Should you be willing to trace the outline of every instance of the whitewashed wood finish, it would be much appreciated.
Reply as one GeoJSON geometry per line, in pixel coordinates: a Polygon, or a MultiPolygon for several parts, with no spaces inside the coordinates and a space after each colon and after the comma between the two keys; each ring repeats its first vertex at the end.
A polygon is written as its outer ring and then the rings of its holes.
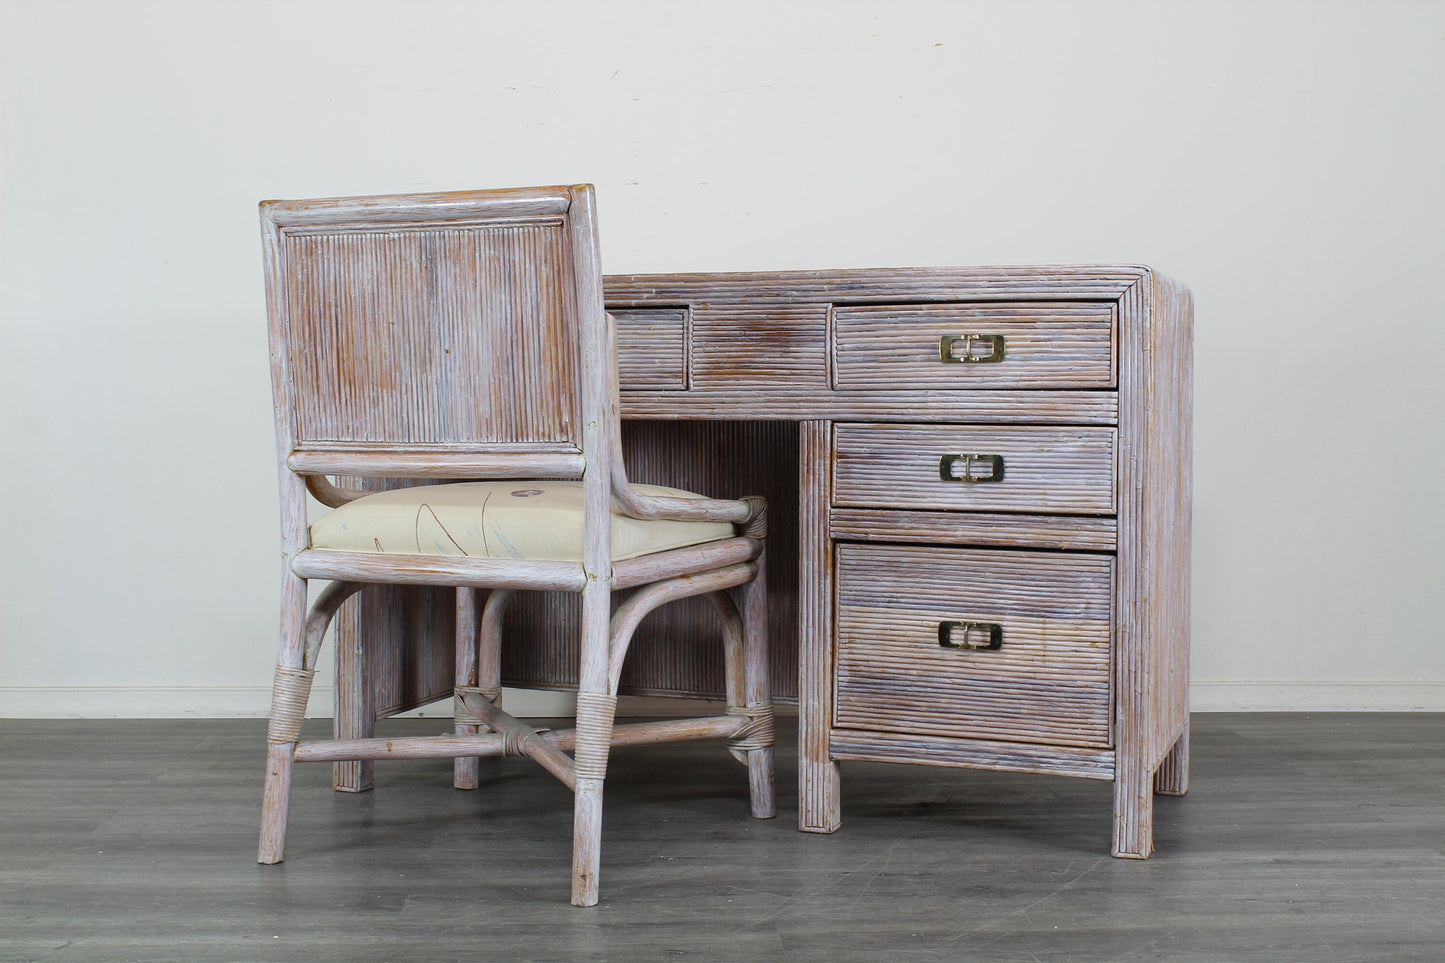
{"type": "MultiPolygon", "coordinates": [[[[835,426],[833,497],[835,506],[1029,512],[1056,514],[1111,514],[1114,510],[1115,430],[1106,428],[1020,426],[992,428],[920,425],[842,424],[835,426]],[[951,453],[991,454],[1003,457],[1003,480],[970,483],[941,480],[940,458],[951,453]]],[[[975,467],[975,475],[987,474],[985,467],[975,467]]]]}
{"type": "MultiPolygon", "coordinates": [[[[262,203],[282,493],[286,580],[258,860],[270,864],[282,858],[293,762],[453,755],[457,785],[476,786],[475,757],[500,753],[528,755],[574,791],[572,903],[588,907],[598,900],[603,786],[614,724],[616,684],[608,668],[624,658],[634,625],[614,634],[608,623],[615,589],[658,583],[637,605],[654,606],[670,599],[755,581],[762,565],[739,565],[762,555],[763,499],[677,499],[634,491],[622,465],[614,320],[605,314],[592,189],[585,187],[262,203]],[[420,480],[453,477],[534,477],[538,475],[582,477],[584,526],[581,564],[334,552],[307,549],[306,490],[335,505],[352,496],[325,475],[398,476],[420,480]],[[353,583],[455,587],[453,673],[464,717],[457,734],[416,740],[380,740],[367,737],[376,702],[358,696],[356,678],[340,679],[349,718],[337,721],[338,738],[317,743],[296,742],[321,636],[353,583]],[[493,702],[498,672],[502,593],[522,589],[581,593],[582,609],[577,679],[578,713],[572,758],[493,702]],[[640,518],[734,521],[739,537],[612,565],[610,529],[613,503],[640,518]],[[304,629],[306,578],[341,579],[323,593],[304,629]],[[473,587],[495,590],[480,622],[473,587]]],[[[771,705],[764,690],[761,700],[730,705],[725,734],[748,753],[751,811],[772,815],[771,749],[771,705]]],[[[754,603],[744,607],[741,652],[746,678],[766,677],[766,613],[754,603]]],[[[337,671],[364,676],[365,655],[344,638],[337,671]]],[[[633,741],[697,737],[697,724],[630,734],[633,741]]],[[[364,767],[336,772],[338,781],[368,782],[364,767]]],[[[764,598],[761,585],[742,589],[745,597],[764,598]]]]}
{"type": "Polygon", "coordinates": [[[578,358],[568,311],[567,228],[562,218],[383,231],[319,228],[314,235],[284,228],[287,338],[299,361],[292,366],[297,449],[317,443],[380,442],[396,446],[478,442],[551,443],[577,441],[578,358]]]}
{"type": "Polygon", "coordinates": [[[833,314],[833,382],[840,389],[909,389],[972,390],[1004,388],[1110,388],[1114,386],[1114,343],[1116,308],[1112,302],[972,303],[891,305],[836,305],[833,314]],[[1005,344],[1001,361],[940,364],[940,339],[969,335],[1001,335],[1005,344]]]}
{"type": "Polygon", "coordinates": [[[863,542],[904,542],[982,546],[1113,551],[1116,546],[1116,519],[1112,517],[1080,515],[1037,515],[1033,514],[834,507],[829,513],[829,532],[834,539],[863,542]]]}
{"type": "MultiPolygon", "coordinates": [[[[611,624],[611,651],[608,670],[610,691],[617,691],[631,639],[641,621],[660,606],[680,599],[702,595],[716,594],[751,581],[758,575],[757,565],[745,563],[714,569],[684,577],[647,585],[628,596],[613,613],[611,624]]],[[[728,688],[729,697],[735,697],[741,692],[740,687],[728,688]]],[[[733,705],[745,705],[741,698],[729,698],[733,705]]],[[[729,667],[725,659],[725,673],[729,667]]]]}
{"type": "Polygon", "coordinates": [[[572,562],[526,561],[458,556],[397,555],[309,549],[298,554],[292,564],[293,571],[302,578],[339,579],[400,585],[466,586],[577,592],[585,586],[588,577],[582,566],[572,562]]]}
{"type": "MultiPolygon", "coordinates": [[[[1142,856],[1151,848],[1150,792],[1154,772],[1172,745],[1171,764],[1187,765],[1187,717],[1188,445],[1189,351],[1192,310],[1187,290],[1146,267],[1080,267],[1073,268],[881,269],[763,274],[618,277],[609,280],[608,297],[624,303],[693,304],[695,338],[715,340],[713,328],[743,317],[754,343],[705,356],[695,352],[693,390],[686,392],[624,392],[624,413],[646,418],[789,418],[860,422],[1119,426],[1114,535],[1117,561],[1114,650],[1116,756],[1109,760],[1116,787],[1114,854],[1142,856]],[[1116,309],[1116,390],[1005,390],[937,392],[906,388],[823,391],[825,348],[817,335],[832,305],[1036,301],[1114,302],[1116,309]],[[1152,530],[1144,531],[1144,517],[1156,519],[1152,530]]],[[[818,629],[801,605],[802,752],[830,737],[817,729],[828,696],[807,686],[809,674],[831,669],[826,643],[806,636],[818,629]]],[[[804,826],[837,828],[837,768],[803,765],[800,823],[804,826]]],[[[807,544],[800,546],[800,594],[817,584],[825,566],[807,544]]],[[[942,542],[999,545],[995,534],[970,543],[978,529],[960,522],[942,542]]],[[[900,534],[923,534],[924,512],[900,518],[900,534]]],[[[913,761],[931,762],[940,756],[920,746],[913,761]]],[[[1166,773],[1170,786],[1187,783],[1166,773]]]]}
{"type": "Polygon", "coordinates": [[[688,307],[654,307],[636,308],[609,306],[609,312],[617,322],[620,382],[632,390],[686,390],[689,386],[690,324],[688,307]]]}
{"type": "Polygon", "coordinates": [[[833,721],[834,663],[833,604],[834,555],[828,535],[828,512],[831,499],[829,469],[833,427],[828,421],[804,422],[800,432],[799,526],[799,748],[799,829],[806,832],[831,833],[841,824],[841,783],[837,757],[831,753],[829,734],[833,721]]]}
{"type": "Polygon", "coordinates": [[[829,751],[833,759],[970,768],[1111,780],[1114,772],[1114,752],[1109,749],[1039,744],[1008,740],[962,739],[921,734],[847,729],[833,729],[830,734],[829,751]]]}
{"type": "MultiPolygon", "coordinates": [[[[320,762],[362,758],[372,760],[413,758],[498,757],[506,755],[505,738],[495,731],[475,734],[397,737],[299,742],[294,754],[295,761],[320,762]]],[[[746,719],[730,715],[615,724],[612,729],[612,747],[657,744],[666,742],[729,739],[747,724],[746,719]]],[[[519,723],[537,738],[561,750],[574,750],[577,739],[577,729],[536,730],[519,723]]]]}
{"type": "MultiPolygon", "coordinates": [[[[456,591],[454,678],[457,695],[453,698],[460,701],[460,691],[465,687],[479,687],[478,657],[481,626],[481,609],[478,598],[478,590],[461,586],[456,591]]],[[[453,763],[453,784],[455,788],[467,790],[479,788],[479,770],[477,757],[456,757],[453,763]]],[[[455,735],[461,736],[478,734],[482,730],[477,724],[458,722],[454,728],[455,735]]]]}
{"type": "Polygon", "coordinates": [[[506,454],[412,449],[403,453],[360,450],[353,446],[341,451],[315,450],[294,452],[288,459],[288,466],[294,471],[307,475],[308,479],[326,475],[371,476],[394,476],[412,479],[425,478],[477,479],[514,477],[518,471],[535,477],[581,478],[585,463],[580,451],[569,446],[508,445],[506,454]]]}
{"type": "MultiPolygon", "coordinates": [[[[1126,401],[1120,411],[1120,530],[1116,672],[1118,677],[1113,855],[1128,858],[1148,858],[1153,848],[1152,818],[1156,771],[1188,726],[1189,570],[1191,475],[1192,295],[1183,285],[1149,271],[1121,296],[1120,394],[1126,401]]],[[[1187,786],[1187,775],[1173,775],[1172,782],[1187,786]]]]}
{"type": "Polygon", "coordinates": [[[835,727],[1104,748],[1110,747],[1113,558],[1103,555],[840,543],[835,550],[835,727]],[[948,649],[939,645],[939,624],[948,621],[975,621],[1002,625],[1002,647],[993,651],[948,649]]]}
{"type": "MultiPolygon", "coordinates": [[[[705,439],[726,427],[745,461],[802,457],[779,470],[798,479],[797,517],[801,539],[793,558],[772,551],[774,599],[785,566],[796,564],[798,639],[773,631],[775,679],[779,692],[787,686],[776,669],[800,651],[800,826],[824,833],[839,828],[839,760],[858,758],[1084,775],[1115,780],[1115,854],[1146,856],[1150,847],[1149,794],[1187,789],[1189,407],[1192,306],[1187,290],[1148,268],[1133,266],[883,269],[745,274],[653,275],[608,278],[607,302],[617,306],[691,309],[691,378],[689,390],[655,390],[655,385],[622,386],[624,417],[679,422],[677,435],[645,434],[642,451],[685,451],[719,459],[718,477],[726,478],[727,464],[705,439]],[[1029,743],[996,740],[832,729],[832,541],[1041,549],[1111,553],[1115,556],[1114,749],[1085,749],[1029,743]],[[834,422],[1118,428],[1114,513],[1096,515],[924,510],[895,505],[829,508],[830,444],[816,429],[834,422]],[[1112,305],[1115,316],[1115,388],[936,390],[896,386],[833,388],[831,313],[864,305],[1022,303],[1112,305]],[[767,422],[777,418],[803,423],[796,448],[767,422]],[[740,425],[713,425],[715,419],[743,419],[740,425]]],[[[659,637],[648,658],[667,677],[660,692],[717,691],[722,683],[691,659],[697,628],[682,625],[676,646],[659,637]]],[[[527,667],[529,678],[561,677],[566,660],[556,670],[536,663],[527,667]]],[[[679,460],[658,459],[665,470],[644,480],[666,484],[679,460]]],[[[774,497],[774,533],[785,517],[774,497]]]]}

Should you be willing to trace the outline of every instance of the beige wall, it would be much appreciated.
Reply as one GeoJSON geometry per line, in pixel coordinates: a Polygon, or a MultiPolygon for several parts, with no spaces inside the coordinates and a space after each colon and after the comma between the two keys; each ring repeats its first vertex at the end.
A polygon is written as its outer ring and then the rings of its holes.
{"type": "Polygon", "coordinates": [[[1197,300],[1194,655],[1198,707],[1445,707],[1441,483],[1445,476],[1445,329],[1438,297],[1444,248],[1445,3],[943,3],[80,3],[0,1],[0,317],[3,567],[0,577],[0,715],[263,713],[273,646],[278,545],[256,201],[262,198],[591,181],[598,185],[608,272],[996,263],[1147,261],[1192,284],[1197,300]]]}

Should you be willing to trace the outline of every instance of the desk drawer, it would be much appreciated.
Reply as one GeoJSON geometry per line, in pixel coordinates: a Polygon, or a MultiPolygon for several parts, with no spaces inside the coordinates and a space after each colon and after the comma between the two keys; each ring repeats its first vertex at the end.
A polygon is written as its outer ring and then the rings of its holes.
{"type": "Polygon", "coordinates": [[[1092,427],[879,425],[838,424],[834,431],[833,503],[838,506],[1029,512],[1057,514],[1113,514],[1116,428],[1092,427]]]}
{"type": "Polygon", "coordinates": [[[1110,647],[1114,577],[1112,556],[1077,553],[1041,553],[842,543],[836,548],[836,727],[1094,747],[1111,745],[1110,647]],[[941,645],[941,634],[952,645],[997,645],[993,648],[952,648],[941,645]]]}
{"type": "Polygon", "coordinates": [[[623,390],[686,390],[689,386],[687,355],[689,312],[685,307],[610,307],[606,309],[616,318],[620,385],[623,390]]]}
{"type": "Polygon", "coordinates": [[[836,306],[834,310],[834,387],[838,389],[893,389],[1112,388],[1115,383],[1116,307],[1111,303],[1099,302],[1011,303],[836,306]]]}

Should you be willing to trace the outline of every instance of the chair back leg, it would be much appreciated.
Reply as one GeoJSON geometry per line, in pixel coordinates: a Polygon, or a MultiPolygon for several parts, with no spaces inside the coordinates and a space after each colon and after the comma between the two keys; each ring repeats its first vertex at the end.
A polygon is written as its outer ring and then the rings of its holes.
{"type": "Polygon", "coordinates": [[[745,752],[748,765],[751,814],[758,819],[776,817],[773,753],[774,730],[769,668],[766,552],[756,558],[756,576],[739,588],[743,629],[743,685],[746,713],[751,720],[747,737],[733,743],[745,752]]]}
{"type": "MultiPolygon", "coordinates": [[[[460,689],[477,685],[479,620],[476,590],[469,587],[458,587],[455,591],[455,686],[460,689]]],[[[453,786],[460,790],[475,790],[479,784],[479,758],[474,756],[454,758],[453,763],[453,786]]],[[[454,730],[457,735],[475,735],[481,730],[480,726],[467,722],[460,694],[454,696],[454,730]]]]}

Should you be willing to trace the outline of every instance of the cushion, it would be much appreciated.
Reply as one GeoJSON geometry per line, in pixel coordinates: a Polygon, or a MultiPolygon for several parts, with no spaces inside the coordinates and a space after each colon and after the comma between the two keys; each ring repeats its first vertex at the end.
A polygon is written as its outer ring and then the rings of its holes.
{"type": "MultiPolygon", "coordinates": [[[[375,493],[350,502],[319,518],[310,528],[311,548],[383,554],[458,556],[534,560],[581,561],[584,496],[581,481],[512,480],[455,483],[414,487],[375,493]]],[[[622,514],[615,502],[612,507],[611,556],[614,561],[731,537],[735,533],[731,523],[633,519],[622,514]]],[[[665,487],[639,484],[633,487],[646,494],[698,499],[705,496],[665,487]]]]}

